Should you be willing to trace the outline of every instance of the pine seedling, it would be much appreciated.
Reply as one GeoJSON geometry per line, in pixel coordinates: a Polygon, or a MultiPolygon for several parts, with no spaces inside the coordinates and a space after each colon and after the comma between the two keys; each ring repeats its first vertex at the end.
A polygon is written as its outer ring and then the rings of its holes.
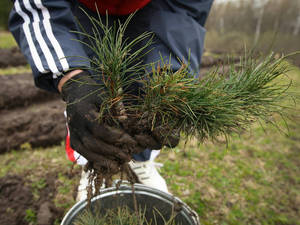
{"type": "Polygon", "coordinates": [[[162,60],[152,64],[152,73],[145,74],[146,69],[150,65],[145,65],[141,60],[151,46],[152,42],[151,33],[142,34],[130,42],[124,36],[125,30],[133,16],[129,16],[124,24],[119,23],[112,26],[103,23],[100,18],[91,17],[87,14],[93,25],[93,35],[89,35],[82,26],[83,32],[78,32],[90,39],[89,43],[84,43],[94,52],[97,57],[89,60],[96,80],[100,80],[99,96],[103,103],[100,108],[99,122],[120,125],[118,118],[132,119],[142,121],[145,128],[144,132],[151,132],[157,127],[166,127],[170,130],[175,130],[188,136],[195,135],[202,141],[208,138],[215,138],[221,135],[227,135],[239,132],[247,127],[252,122],[260,120],[270,122],[273,113],[283,114],[285,107],[281,105],[282,99],[288,97],[287,90],[290,84],[282,84],[275,82],[288,71],[288,66],[284,63],[285,57],[276,58],[273,52],[267,56],[256,59],[251,55],[242,57],[239,65],[231,64],[228,72],[221,74],[216,70],[207,74],[201,79],[195,79],[187,64],[182,63],[182,67],[177,71],[173,71],[170,62],[166,63],[162,60]],[[124,88],[138,82],[142,86],[139,97],[125,93],[124,88]],[[139,49],[133,52],[132,49],[141,42],[146,43],[139,49]],[[126,104],[133,101],[135,104],[126,104]]]}
{"type": "Polygon", "coordinates": [[[177,71],[172,71],[171,65],[161,62],[162,66],[153,66],[151,77],[142,81],[144,88],[144,93],[136,107],[136,111],[141,112],[141,116],[146,115],[151,124],[151,129],[158,126],[169,127],[170,131],[174,129],[184,133],[187,136],[195,135],[202,141],[209,138],[215,139],[221,135],[227,135],[240,132],[253,122],[260,120],[270,122],[272,117],[276,113],[282,115],[286,107],[280,104],[289,96],[287,90],[291,83],[284,84],[278,83],[278,78],[283,76],[288,71],[288,67],[284,62],[285,58],[283,57],[276,59],[273,53],[266,57],[258,59],[255,59],[250,56],[241,59],[240,65],[231,65],[229,71],[224,74],[220,74],[216,70],[209,73],[202,79],[195,79],[190,73],[187,65],[183,64],[181,68],[177,71]]]}
{"type": "Polygon", "coordinates": [[[78,41],[87,46],[93,52],[96,57],[92,58],[85,58],[82,60],[87,60],[91,66],[87,69],[93,72],[93,76],[95,80],[99,81],[99,91],[98,96],[102,99],[102,104],[100,108],[99,118],[99,122],[105,122],[109,124],[114,123],[119,124],[118,119],[122,120],[124,112],[124,102],[130,102],[134,101],[136,97],[126,93],[126,88],[133,84],[137,80],[144,75],[145,64],[142,61],[143,56],[149,52],[149,48],[152,43],[153,34],[149,32],[145,32],[134,39],[129,41],[129,39],[124,37],[125,31],[134,14],[131,14],[123,24],[119,22],[110,27],[108,24],[108,17],[106,20],[106,24],[103,23],[99,13],[97,18],[92,17],[86,13],[93,26],[93,35],[90,35],[82,25],[81,27],[81,31],[74,32],[86,37],[90,41],[86,42],[78,41]],[[138,45],[143,47],[136,49],[137,44],[138,45]],[[135,47],[135,51],[131,50],[135,47]]]}

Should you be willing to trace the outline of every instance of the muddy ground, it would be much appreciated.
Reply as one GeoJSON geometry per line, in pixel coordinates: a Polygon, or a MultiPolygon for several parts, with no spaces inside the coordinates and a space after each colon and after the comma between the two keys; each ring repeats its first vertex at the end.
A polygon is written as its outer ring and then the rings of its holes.
{"type": "Polygon", "coordinates": [[[0,93],[0,110],[6,109],[10,109],[26,107],[36,103],[40,103],[56,99],[60,99],[58,94],[51,93],[35,87],[33,81],[32,74],[28,73],[28,74],[13,75],[5,76],[0,76],[0,82],[1,86],[0,93]]]}
{"type": "Polygon", "coordinates": [[[14,47],[10,49],[0,49],[0,68],[13,67],[24,65],[28,64],[24,56],[17,47],[14,47]]]}
{"type": "Polygon", "coordinates": [[[16,75],[0,76],[1,89],[0,90],[0,153],[3,152],[14,149],[18,149],[23,143],[28,143],[35,147],[43,147],[58,144],[63,140],[66,132],[65,127],[65,119],[63,113],[65,109],[65,105],[58,95],[36,88],[32,78],[32,74],[23,74],[21,75],[16,75]]]}
{"type": "Polygon", "coordinates": [[[25,143],[29,143],[32,147],[44,147],[59,144],[64,138],[66,133],[65,120],[63,113],[64,109],[64,103],[60,100],[47,101],[49,102],[29,105],[29,107],[19,108],[11,110],[4,110],[0,111],[0,153],[14,149],[18,149],[18,147],[25,143]]]}
{"type": "Polygon", "coordinates": [[[37,198],[33,193],[37,191],[33,190],[35,186],[27,181],[21,176],[14,175],[10,175],[0,178],[0,224],[5,225],[27,225],[33,223],[35,220],[37,225],[48,225],[53,224],[56,218],[61,218],[64,212],[55,207],[53,200],[56,191],[55,188],[55,174],[47,174],[45,182],[38,190],[39,192],[37,198]]]}
{"type": "Polygon", "coordinates": [[[67,177],[64,179],[72,179],[76,177],[73,188],[68,193],[74,200],[77,193],[77,186],[80,170],[73,169],[72,171],[66,168],[61,168],[57,165],[54,170],[53,168],[41,173],[35,170],[26,170],[22,173],[17,175],[11,175],[9,174],[0,178],[0,224],[3,225],[59,225],[65,213],[65,207],[54,201],[59,201],[60,189],[64,187],[64,183],[60,180],[60,176],[67,177]]]}

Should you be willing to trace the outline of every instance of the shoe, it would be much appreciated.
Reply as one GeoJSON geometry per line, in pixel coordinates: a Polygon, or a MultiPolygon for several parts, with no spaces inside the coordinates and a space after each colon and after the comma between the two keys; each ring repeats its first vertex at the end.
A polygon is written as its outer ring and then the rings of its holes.
{"type": "Polygon", "coordinates": [[[79,201],[85,200],[87,197],[87,192],[88,180],[89,172],[86,172],[82,169],[81,177],[79,185],[77,191],[76,201],[78,202],[79,201]]]}
{"type": "Polygon", "coordinates": [[[137,177],[140,183],[145,185],[159,190],[164,192],[169,193],[166,182],[162,176],[159,173],[156,168],[157,167],[161,167],[162,165],[151,160],[142,162],[132,160],[132,161],[129,162],[130,169],[131,168],[137,177]]]}

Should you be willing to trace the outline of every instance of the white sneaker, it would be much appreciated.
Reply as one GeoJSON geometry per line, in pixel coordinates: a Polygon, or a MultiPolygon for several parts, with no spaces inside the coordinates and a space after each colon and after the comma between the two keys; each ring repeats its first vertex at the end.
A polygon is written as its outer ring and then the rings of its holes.
{"type": "Polygon", "coordinates": [[[81,177],[79,185],[77,191],[76,201],[79,202],[77,201],[85,200],[87,197],[87,189],[86,191],[88,184],[88,180],[89,172],[86,172],[82,169],[81,177]]]}
{"type": "Polygon", "coordinates": [[[132,161],[129,162],[129,165],[136,175],[140,183],[153,188],[160,190],[164,192],[169,193],[166,182],[162,176],[159,173],[156,168],[156,167],[160,167],[163,165],[159,163],[155,163],[154,161],[150,160],[142,162],[132,160],[132,161]]]}
{"type": "MultiPolygon", "coordinates": [[[[89,182],[89,176],[90,172],[89,171],[85,172],[83,168],[82,170],[81,177],[79,185],[77,191],[76,201],[79,202],[77,201],[85,200],[87,197],[87,189],[89,182]]],[[[103,183],[101,187],[101,189],[105,188],[105,185],[103,181],[103,183]]],[[[93,192],[95,191],[94,184],[93,185],[93,192]]]]}

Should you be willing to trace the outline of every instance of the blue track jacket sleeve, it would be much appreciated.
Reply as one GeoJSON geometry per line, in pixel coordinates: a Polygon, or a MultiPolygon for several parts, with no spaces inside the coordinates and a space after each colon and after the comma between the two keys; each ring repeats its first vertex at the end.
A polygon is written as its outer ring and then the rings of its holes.
{"type": "Polygon", "coordinates": [[[78,28],[72,10],[77,1],[67,0],[14,0],[14,6],[11,12],[9,20],[9,28],[17,42],[21,50],[27,59],[32,69],[36,86],[51,91],[57,92],[57,85],[61,77],[63,72],[67,71],[73,68],[83,67],[88,62],[83,62],[82,57],[87,57],[82,45],[77,41],[73,41],[79,39],[78,35],[69,31],[76,31],[78,28]]]}

